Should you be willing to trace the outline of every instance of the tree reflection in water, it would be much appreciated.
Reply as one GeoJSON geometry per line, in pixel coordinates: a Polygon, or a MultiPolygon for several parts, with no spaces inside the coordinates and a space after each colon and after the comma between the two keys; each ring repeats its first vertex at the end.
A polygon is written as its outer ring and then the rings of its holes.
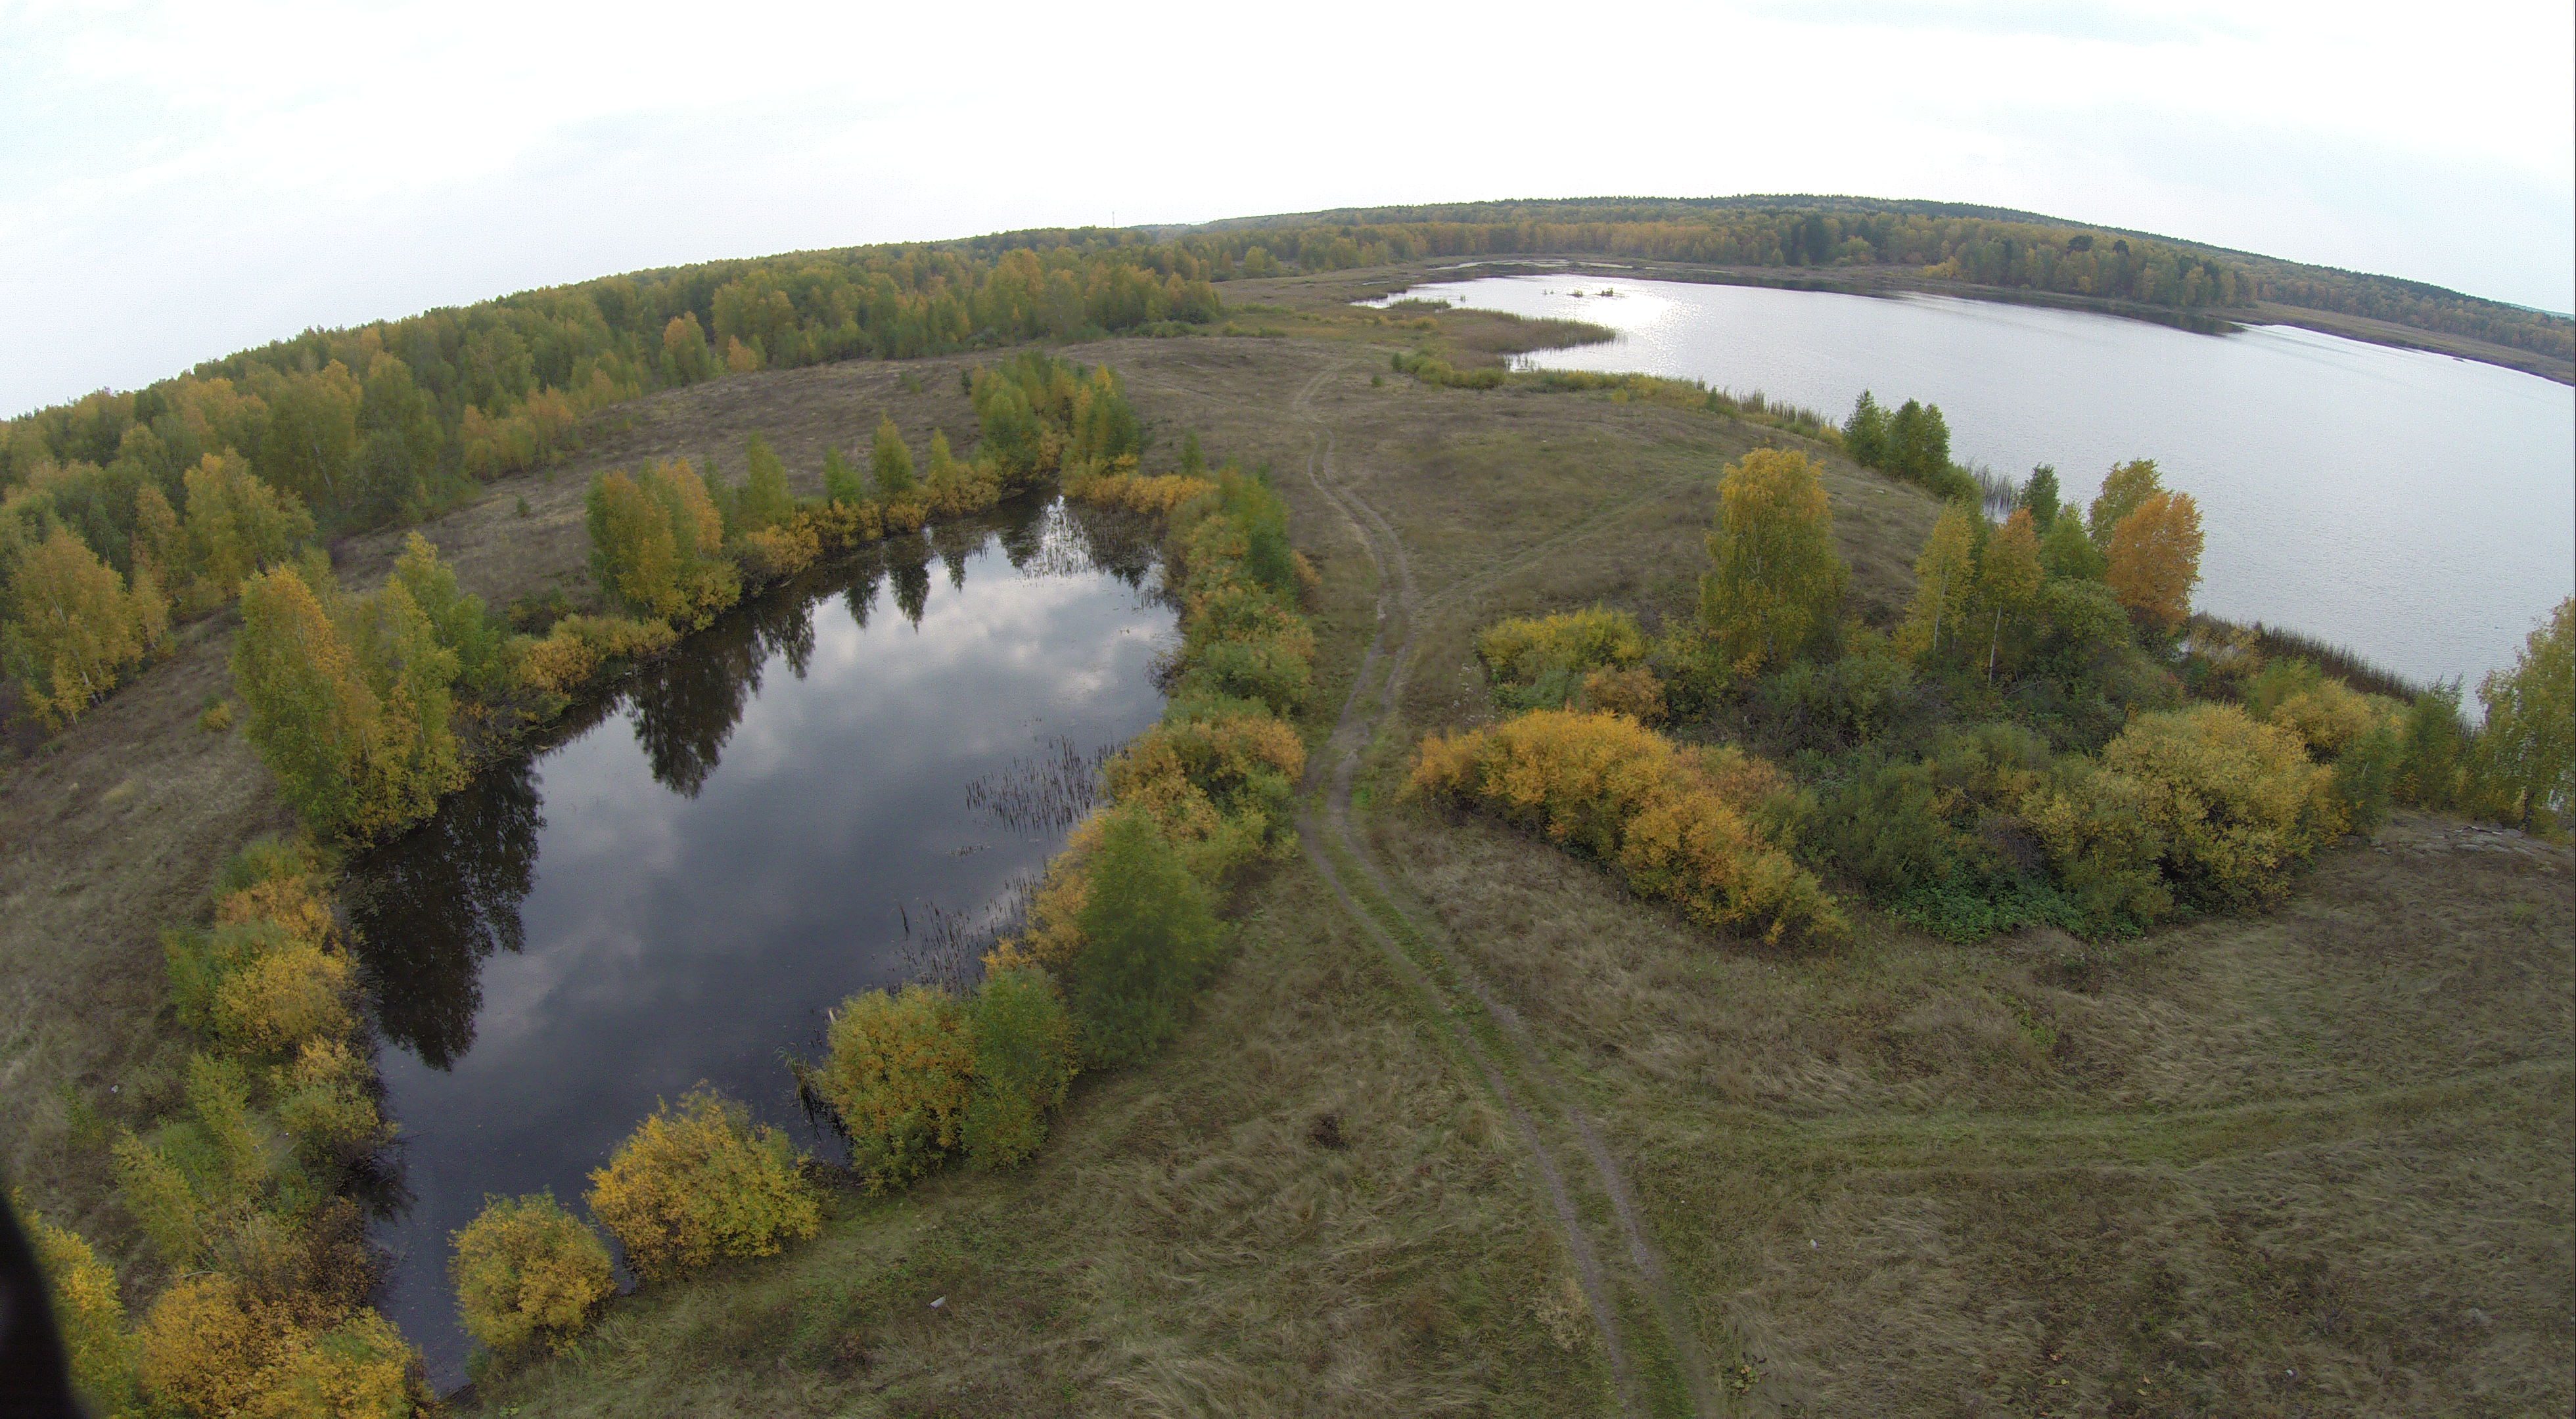
{"type": "MultiPolygon", "coordinates": [[[[373,852],[353,876],[349,902],[356,960],[385,1036],[436,1069],[447,1069],[472,1046],[481,998],[481,963],[497,949],[517,952],[524,946],[520,907],[532,888],[543,811],[531,759],[517,758],[481,774],[419,829],[373,852]]],[[[589,709],[576,734],[602,718],[605,705],[589,709]]]]}
{"type": "MultiPolygon", "coordinates": [[[[1149,525],[1130,516],[1053,504],[1014,507],[919,538],[897,539],[857,558],[809,574],[750,601],[687,640],[680,654],[641,671],[617,693],[576,706],[547,736],[568,743],[624,708],[655,780],[683,798],[699,796],[773,659],[803,680],[815,652],[814,604],[838,593],[861,628],[867,624],[881,582],[891,581],[898,611],[918,627],[930,591],[929,562],[935,554],[961,588],[967,561],[997,536],[1011,565],[1025,574],[1046,575],[1051,530],[1062,555],[1141,588],[1156,554],[1149,525]]],[[[482,963],[497,950],[522,950],[521,906],[533,888],[543,812],[533,754],[488,767],[417,830],[368,854],[350,875],[349,901],[357,960],[384,1035],[434,1069],[447,1070],[474,1045],[482,963]]]]}

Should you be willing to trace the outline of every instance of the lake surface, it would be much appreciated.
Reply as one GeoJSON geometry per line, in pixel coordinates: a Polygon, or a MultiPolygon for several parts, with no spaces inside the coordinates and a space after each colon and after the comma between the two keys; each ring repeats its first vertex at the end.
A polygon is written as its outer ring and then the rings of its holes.
{"type": "Polygon", "coordinates": [[[1072,512],[1059,503],[903,540],[855,565],[815,573],[737,609],[530,758],[488,771],[421,830],[369,857],[352,876],[361,969],[381,1003],[386,1112],[400,1124],[399,1162],[410,1205],[375,1229],[396,1259],[378,1304],[424,1352],[442,1391],[462,1381],[470,1343],[455,1323],[447,1238],[478,1212],[484,1197],[549,1189],[578,1213],[587,1175],[662,1100],[709,1081],[820,1153],[840,1152],[803,1117],[784,1058],[818,1053],[825,1011],[855,991],[904,981],[989,934],[1062,841],[1101,755],[1160,716],[1150,660],[1174,638],[1175,613],[1155,595],[1150,548],[1126,518],[1072,512]]]}
{"type": "Polygon", "coordinates": [[[1943,407],[1956,459],[2020,478],[2039,462],[2056,466],[2065,497],[2088,503],[2111,465],[2153,457],[2169,487],[2190,492],[2201,506],[2206,547],[2196,607],[2235,621],[2262,621],[2344,645],[2419,682],[2462,675],[2472,691],[2485,670],[2510,663],[2529,630],[2576,587],[2576,389],[2512,370],[2272,325],[2216,335],[2090,313],[1932,296],[1888,298],[1568,274],[1485,278],[1415,288],[1412,295],[1519,314],[1587,319],[1622,332],[1616,343],[1529,355],[1526,366],[1682,376],[1815,408],[1839,423],[1865,388],[1891,407],[1912,396],[1943,407]]]}

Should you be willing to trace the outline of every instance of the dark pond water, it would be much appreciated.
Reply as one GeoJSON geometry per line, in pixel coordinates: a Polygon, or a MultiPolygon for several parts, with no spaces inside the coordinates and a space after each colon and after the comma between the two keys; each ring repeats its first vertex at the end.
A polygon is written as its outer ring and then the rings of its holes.
{"type": "Polygon", "coordinates": [[[1078,515],[1059,504],[997,515],[789,585],[740,608],[532,757],[488,772],[420,831],[375,854],[352,875],[363,972],[381,1001],[388,1114],[398,1121],[408,1208],[376,1229],[396,1258],[380,1305],[423,1350],[442,1389],[461,1381],[470,1344],[457,1327],[444,1263],[449,1235],[479,1211],[483,1197],[548,1189],[576,1208],[591,1169],[657,1104],[707,1080],[820,1151],[835,1151],[803,1118],[783,1057],[816,1049],[826,1010],[854,991],[908,979],[998,925],[1062,839],[1098,756],[1160,715],[1150,658],[1173,637],[1174,613],[1155,597],[1149,548],[1125,520],[1078,515]]]}
{"type": "Polygon", "coordinates": [[[2252,327],[2220,335],[2089,313],[1929,296],[1886,298],[1572,274],[1487,278],[1417,288],[1413,294],[1526,315],[1584,318],[1621,331],[1618,342],[1530,356],[1532,366],[1682,376],[1815,408],[1839,421],[1866,387],[1891,404],[1912,396],[1943,406],[1957,459],[2021,478],[2038,462],[2056,465],[2065,495],[2088,502],[2113,463],[2146,456],[2201,504],[2206,544],[2197,606],[2223,617],[2290,627],[2347,646],[2418,681],[2462,675],[2472,688],[2485,670],[2509,663],[2535,621],[2576,588],[2576,390],[2535,376],[2429,353],[2390,349],[2289,327],[2252,327]]]}

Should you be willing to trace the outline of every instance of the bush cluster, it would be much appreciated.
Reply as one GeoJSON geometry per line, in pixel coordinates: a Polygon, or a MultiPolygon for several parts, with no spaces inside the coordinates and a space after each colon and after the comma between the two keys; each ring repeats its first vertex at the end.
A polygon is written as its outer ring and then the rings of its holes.
{"type": "MultiPolygon", "coordinates": [[[[267,841],[245,851],[220,873],[213,922],[164,937],[175,1001],[182,1019],[203,1034],[211,1049],[190,1059],[183,1108],[144,1134],[125,1133],[114,1146],[120,1198],[161,1263],[188,1276],[153,1300],[129,1340],[115,1341],[115,1314],[94,1301],[66,1301],[84,1314],[85,1385],[113,1411],[110,1395],[138,1394],[151,1406],[185,1415],[407,1412],[425,1397],[416,1356],[364,1301],[375,1271],[358,1210],[341,1195],[352,1169],[387,1143],[393,1131],[379,1113],[374,1065],[358,1040],[350,969],[316,860],[298,847],[267,841]]],[[[56,1247],[58,1289],[95,1289],[99,1277],[67,1247],[56,1247]]]]}
{"type": "Polygon", "coordinates": [[[491,1198],[473,1221],[452,1236],[451,1275],[458,1297],[460,1319],[467,1332],[494,1352],[514,1353],[539,1345],[559,1353],[577,1336],[597,1306],[615,1291],[609,1253],[596,1234],[569,1213],[547,1192],[515,1198],[491,1198]]]}
{"type": "Polygon", "coordinates": [[[783,1133],[752,1123],[742,1106],[703,1088],[684,1096],[676,1110],[665,1103],[619,1146],[606,1165],[592,1172],[584,1202],[624,1249],[628,1265],[647,1281],[688,1275],[718,1260],[776,1255],[787,1242],[809,1239],[820,1230],[820,1198],[783,1133]]]}
{"type": "Polygon", "coordinates": [[[1711,928],[1751,931],[1772,943],[1834,940],[1846,933],[1846,922],[1818,881],[1755,826],[1768,798],[1789,786],[1776,772],[1736,756],[1723,762],[1723,775],[1665,738],[1623,715],[1539,709],[1491,728],[1426,738],[1408,784],[1414,792],[1489,811],[1612,865],[1642,894],[1676,902],[1691,919],[1711,928]]]}

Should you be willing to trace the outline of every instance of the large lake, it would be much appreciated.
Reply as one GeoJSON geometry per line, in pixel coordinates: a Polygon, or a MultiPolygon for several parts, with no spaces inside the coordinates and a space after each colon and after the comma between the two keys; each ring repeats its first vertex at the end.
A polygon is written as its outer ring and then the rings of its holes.
{"type": "Polygon", "coordinates": [[[1587,319],[1622,332],[1618,342],[1530,355],[1529,367],[1641,372],[1699,380],[1815,408],[1840,421],[1865,387],[1891,406],[1911,396],[1943,407],[1957,459],[2019,477],[2053,463],[2067,497],[2088,502],[2112,464],[2143,456],[2201,504],[2206,544],[2197,607],[2223,617],[2294,629],[2340,644],[2417,681],[2480,675],[2510,661],[2534,623],[2576,588],[2576,388],[2493,366],[2270,325],[2219,335],[2088,313],[1932,296],[1880,298],[1575,273],[1487,278],[1419,287],[1409,294],[1520,314],[1587,319]]]}
{"type": "Polygon", "coordinates": [[[484,1197],[546,1190],[578,1211],[587,1176],[656,1105],[706,1080],[827,1155],[839,1150],[804,1119],[784,1058],[818,1052],[825,1010],[855,991],[905,980],[988,934],[1062,841],[1103,753],[1160,716],[1151,657],[1171,640],[1176,616],[1155,594],[1149,547],[1125,518],[1076,515],[1058,503],[901,540],[853,565],[816,573],[737,609],[532,757],[488,771],[422,829],[360,863],[352,881],[362,969],[381,1006],[386,1111],[402,1128],[398,1160],[410,1203],[375,1229],[396,1258],[379,1304],[423,1351],[442,1390],[461,1382],[470,1345],[457,1326],[446,1266],[449,1235],[474,1217],[484,1197]]]}

